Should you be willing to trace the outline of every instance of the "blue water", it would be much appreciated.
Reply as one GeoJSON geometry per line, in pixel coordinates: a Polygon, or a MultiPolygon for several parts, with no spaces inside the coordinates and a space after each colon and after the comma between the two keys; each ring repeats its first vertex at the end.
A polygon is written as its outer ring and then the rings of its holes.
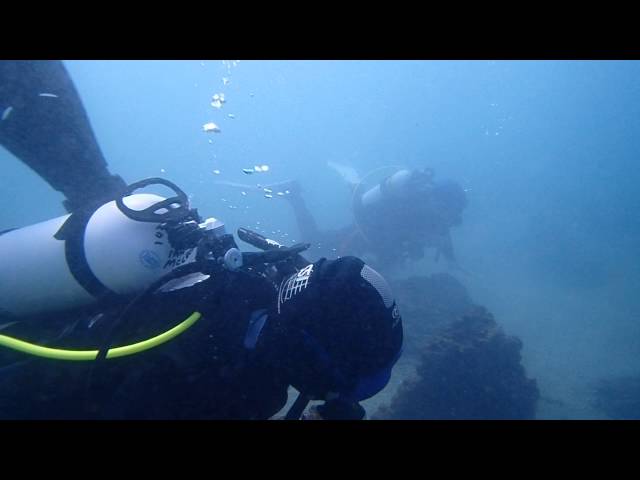
{"type": "MultiPolygon", "coordinates": [[[[603,418],[587,401],[594,380],[608,376],[637,374],[640,370],[640,234],[638,185],[640,181],[640,62],[626,61],[69,61],[65,63],[77,86],[110,169],[129,182],[160,175],[182,186],[202,215],[220,217],[231,231],[240,226],[257,227],[289,243],[297,234],[292,212],[281,198],[266,199],[257,191],[242,197],[239,190],[213,184],[217,179],[247,183],[266,183],[298,178],[310,208],[322,228],[341,227],[351,220],[349,187],[326,162],[343,163],[374,179],[393,172],[392,166],[434,168],[438,176],[458,179],[467,190],[469,201],[462,226],[452,232],[460,264],[468,273],[453,273],[468,288],[475,302],[487,306],[507,332],[524,340],[523,360],[530,376],[537,379],[543,396],[564,402],[539,405],[538,418],[603,418]],[[225,93],[226,104],[218,110],[210,106],[213,93],[225,93]],[[242,168],[268,164],[270,171],[246,176],[242,168]],[[210,121],[221,127],[221,133],[204,133],[201,126],[210,121]]],[[[5,151],[1,150],[0,229],[30,224],[64,214],[61,196],[5,151]]],[[[393,275],[429,274],[443,267],[426,258],[393,275]]]]}

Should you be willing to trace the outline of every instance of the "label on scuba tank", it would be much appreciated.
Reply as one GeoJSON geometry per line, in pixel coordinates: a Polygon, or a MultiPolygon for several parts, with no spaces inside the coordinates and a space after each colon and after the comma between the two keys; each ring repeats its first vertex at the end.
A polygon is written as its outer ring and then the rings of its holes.
{"type": "Polygon", "coordinates": [[[172,249],[166,262],[163,267],[163,269],[172,268],[170,269],[176,268],[190,262],[195,261],[195,259],[197,248],[195,247],[187,249],[181,250],[172,249]]]}
{"type": "Polygon", "coordinates": [[[150,269],[158,269],[161,265],[161,260],[158,254],[153,251],[149,250],[142,250],[139,255],[139,259],[142,265],[150,269]]]}

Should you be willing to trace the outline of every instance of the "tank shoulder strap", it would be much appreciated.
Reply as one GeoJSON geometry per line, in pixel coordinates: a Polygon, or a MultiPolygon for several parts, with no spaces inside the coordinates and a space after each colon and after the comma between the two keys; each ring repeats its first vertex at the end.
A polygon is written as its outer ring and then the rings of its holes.
{"type": "Polygon", "coordinates": [[[97,299],[102,299],[108,296],[115,296],[116,294],[105,286],[93,273],[87,261],[84,248],[84,239],[86,227],[89,220],[95,211],[95,209],[87,209],[77,211],[69,216],[60,228],[54,235],[54,238],[65,242],[65,255],[68,268],[75,279],[86,291],[97,299]]]}

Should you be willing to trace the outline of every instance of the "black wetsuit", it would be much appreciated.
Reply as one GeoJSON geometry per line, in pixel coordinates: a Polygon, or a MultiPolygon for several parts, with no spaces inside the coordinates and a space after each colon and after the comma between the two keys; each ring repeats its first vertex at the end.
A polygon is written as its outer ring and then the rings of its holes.
{"type": "Polygon", "coordinates": [[[188,419],[267,419],[279,411],[286,403],[288,384],[285,372],[281,365],[285,360],[273,334],[277,326],[277,291],[274,285],[262,278],[242,273],[224,273],[188,288],[163,294],[148,302],[140,316],[131,320],[137,323],[141,320],[147,327],[159,320],[165,325],[175,325],[195,310],[203,314],[202,318],[187,331],[164,346],[123,360],[128,364],[110,365],[101,386],[107,397],[102,399],[101,415],[111,418],[188,419]],[[113,383],[109,376],[118,380],[113,383]]]}
{"type": "MultiPolygon", "coordinates": [[[[202,313],[203,317],[182,334],[165,344],[132,356],[95,362],[70,362],[29,357],[24,354],[3,352],[6,361],[27,362],[2,374],[4,391],[0,396],[0,418],[205,419],[268,419],[286,404],[288,386],[285,350],[277,341],[277,286],[260,276],[227,272],[187,288],[154,295],[131,312],[114,340],[114,346],[133,343],[158,334],[179,323],[195,311],[202,313]],[[254,322],[262,322],[261,329],[254,322]]],[[[96,321],[97,310],[75,318],[69,312],[39,317],[40,328],[33,319],[6,329],[1,333],[34,339],[51,325],[75,325],[59,338],[44,343],[61,348],[98,349],[113,318],[107,314],[96,321]]]]}
{"type": "MultiPolygon", "coordinates": [[[[202,313],[203,317],[183,333],[163,345],[131,356],[100,361],[75,362],[29,357],[22,353],[4,350],[0,353],[0,374],[4,387],[0,395],[0,419],[269,419],[286,405],[289,387],[298,381],[320,385],[314,377],[323,378],[299,341],[300,336],[286,326],[301,322],[326,323],[328,335],[348,335],[353,323],[350,311],[363,305],[362,291],[348,293],[356,284],[345,276],[346,269],[361,269],[363,262],[352,257],[341,260],[340,264],[322,259],[313,265],[317,272],[326,271],[323,291],[335,293],[318,294],[318,284],[309,281],[308,296],[288,314],[278,308],[283,305],[278,277],[255,270],[248,272],[223,272],[193,286],[152,296],[132,310],[113,342],[113,346],[133,343],[158,334],[179,323],[195,311],[202,313]],[[350,300],[341,299],[331,302],[340,292],[345,293],[350,300]]],[[[87,350],[100,348],[113,319],[108,313],[98,318],[101,309],[78,314],[66,313],[50,314],[24,320],[3,330],[3,334],[59,348],[87,350]],[[53,325],[65,331],[62,335],[52,335],[53,325]],[[42,331],[50,331],[48,339],[42,340],[42,331]]],[[[321,408],[326,419],[362,419],[365,413],[359,402],[337,400],[323,404],[321,408]]],[[[396,352],[403,338],[400,329],[388,347],[396,352]]],[[[369,361],[374,363],[386,357],[382,347],[369,361]]],[[[350,348],[357,350],[360,346],[354,343],[350,348]]],[[[360,321],[370,321],[366,315],[360,321]]]]}

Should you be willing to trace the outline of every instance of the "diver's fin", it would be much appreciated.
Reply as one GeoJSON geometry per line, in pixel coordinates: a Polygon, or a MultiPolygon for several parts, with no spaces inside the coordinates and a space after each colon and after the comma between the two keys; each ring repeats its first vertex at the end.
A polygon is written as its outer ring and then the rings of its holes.
{"type": "Polygon", "coordinates": [[[0,61],[0,105],[7,107],[2,116],[0,132],[0,143],[33,170],[56,190],[64,194],[67,199],[65,205],[69,211],[90,205],[97,205],[113,199],[126,184],[119,176],[111,174],[97,142],[84,106],[62,61],[0,61]]]}
{"type": "Polygon", "coordinates": [[[349,184],[354,187],[361,182],[360,176],[356,170],[352,167],[345,165],[339,164],[332,161],[328,161],[327,165],[333,169],[349,184]]]}

